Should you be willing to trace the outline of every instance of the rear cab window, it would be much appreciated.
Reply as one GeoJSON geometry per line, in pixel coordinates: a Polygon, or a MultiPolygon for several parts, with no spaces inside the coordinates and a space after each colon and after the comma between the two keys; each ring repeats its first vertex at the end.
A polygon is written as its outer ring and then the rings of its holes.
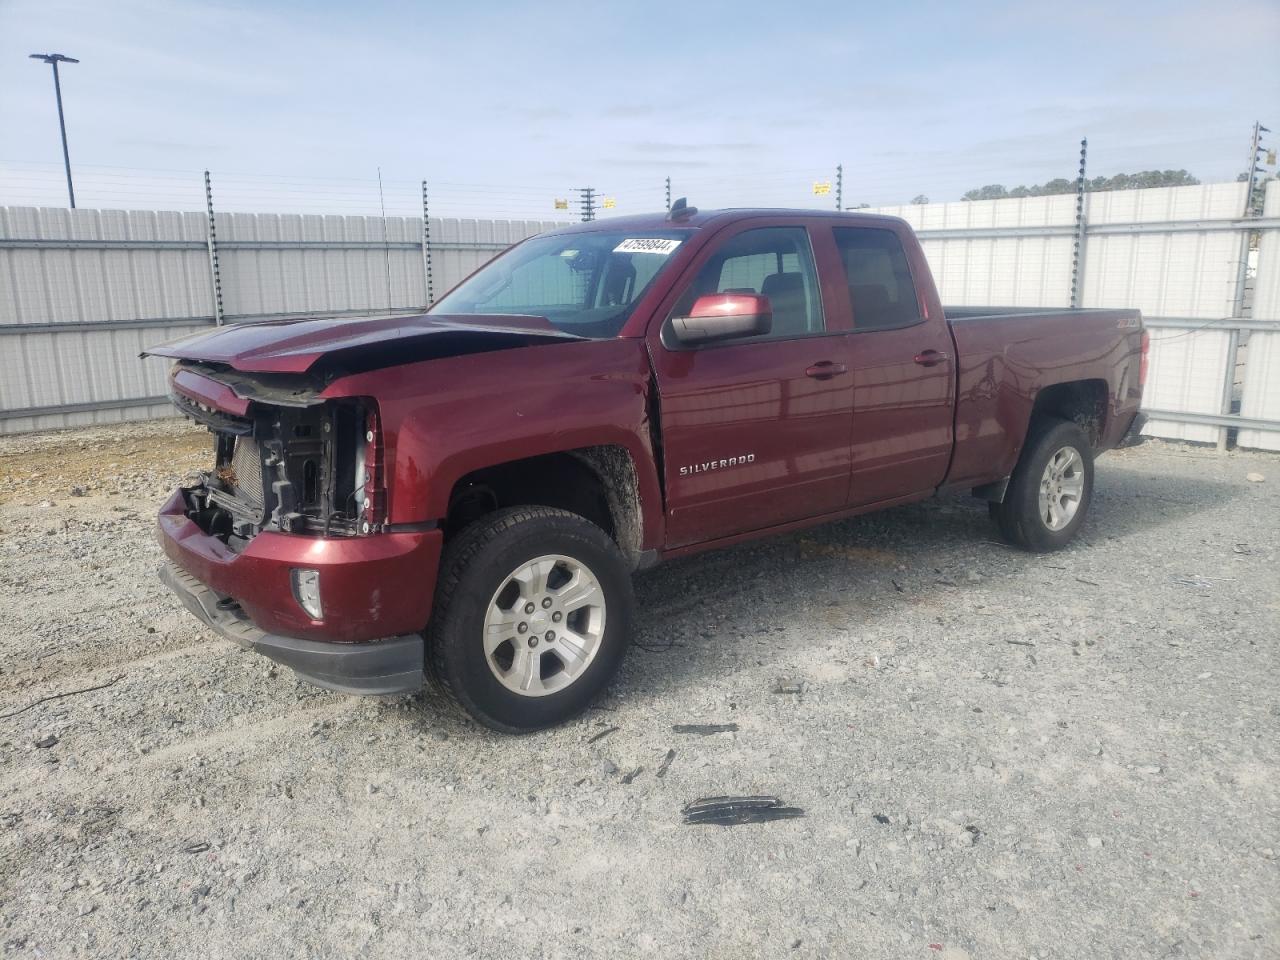
{"type": "Polygon", "coordinates": [[[916,288],[905,252],[897,235],[891,230],[876,228],[852,228],[836,227],[832,232],[846,276],[853,315],[854,332],[911,326],[922,320],[916,288]]]}

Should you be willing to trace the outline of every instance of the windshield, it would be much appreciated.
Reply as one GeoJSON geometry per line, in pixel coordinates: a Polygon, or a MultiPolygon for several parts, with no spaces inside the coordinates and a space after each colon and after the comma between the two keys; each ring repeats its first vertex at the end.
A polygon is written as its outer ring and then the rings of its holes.
{"type": "Polygon", "coordinates": [[[689,234],[688,230],[578,233],[533,238],[491,262],[433,306],[431,313],[475,315],[524,315],[544,318],[559,330],[589,338],[612,338],[618,334],[638,301],[689,234]]]}

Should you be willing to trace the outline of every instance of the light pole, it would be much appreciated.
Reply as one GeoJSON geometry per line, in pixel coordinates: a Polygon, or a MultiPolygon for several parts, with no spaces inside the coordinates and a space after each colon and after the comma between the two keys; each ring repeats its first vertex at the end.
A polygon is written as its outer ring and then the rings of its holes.
{"type": "Polygon", "coordinates": [[[30,58],[52,64],[59,121],[69,197],[70,207],[75,209],[75,202],[62,102],[58,64],[62,62],[71,63],[79,63],[77,59],[67,57],[59,53],[49,54],[31,54],[30,58]]]}

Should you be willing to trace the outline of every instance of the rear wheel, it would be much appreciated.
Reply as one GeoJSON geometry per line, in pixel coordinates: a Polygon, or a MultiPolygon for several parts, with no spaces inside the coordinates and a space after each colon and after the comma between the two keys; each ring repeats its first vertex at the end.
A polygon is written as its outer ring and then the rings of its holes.
{"type": "Polygon", "coordinates": [[[1032,438],[1013,473],[1003,503],[990,504],[990,512],[1004,538],[1009,542],[1030,551],[1047,552],[1062,548],[1074,538],[1084,523],[1091,502],[1094,474],[1092,448],[1087,436],[1075,423],[1055,419],[1040,421],[1033,429],[1032,438]]]}
{"type": "Polygon", "coordinates": [[[629,640],[633,604],[629,572],[619,548],[600,528],[575,514],[553,508],[530,506],[499,510],[480,519],[461,532],[446,552],[428,636],[428,661],[437,684],[466,711],[486,726],[504,732],[525,732],[561,723],[583,710],[614,676],[629,640]]]}

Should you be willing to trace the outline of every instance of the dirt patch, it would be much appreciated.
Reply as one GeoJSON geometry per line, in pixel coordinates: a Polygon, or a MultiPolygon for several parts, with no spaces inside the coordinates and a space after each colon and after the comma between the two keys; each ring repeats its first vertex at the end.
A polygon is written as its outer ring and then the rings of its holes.
{"type": "Polygon", "coordinates": [[[892,566],[900,562],[899,555],[892,551],[872,547],[843,545],[820,542],[808,537],[800,537],[795,541],[802,555],[810,558],[818,556],[833,557],[853,562],[892,566]]]}
{"type": "Polygon", "coordinates": [[[180,476],[197,469],[211,468],[213,441],[207,430],[179,419],[36,434],[0,437],[0,504],[32,498],[60,499],[74,495],[118,493],[136,486],[138,481],[156,477],[180,476]]]}

